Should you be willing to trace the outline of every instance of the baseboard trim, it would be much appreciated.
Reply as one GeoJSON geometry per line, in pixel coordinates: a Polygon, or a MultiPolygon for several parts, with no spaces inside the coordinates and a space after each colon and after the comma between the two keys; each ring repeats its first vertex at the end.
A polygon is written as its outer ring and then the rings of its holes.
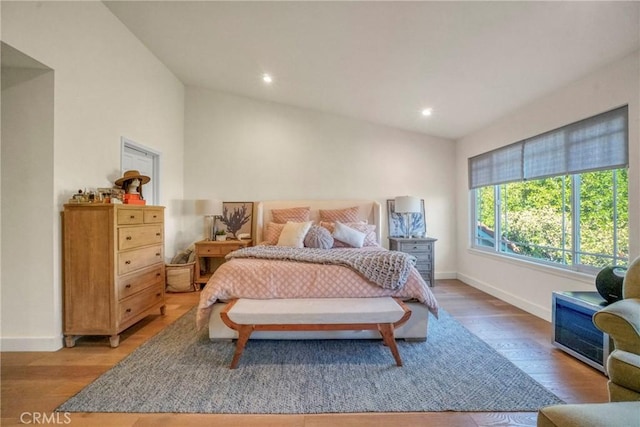
{"type": "Polygon", "coordinates": [[[546,321],[551,322],[552,315],[550,309],[536,304],[534,304],[515,295],[504,291],[479,280],[478,280],[466,275],[458,273],[456,278],[466,284],[482,291],[499,299],[517,307],[546,321]]]}
{"type": "Polygon", "coordinates": [[[4,337],[0,339],[0,351],[5,352],[50,352],[60,350],[63,346],[63,341],[62,337],[32,337],[26,338],[22,337],[10,338],[4,337]]]}
{"type": "Polygon", "coordinates": [[[438,273],[434,273],[434,279],[437,280],[457,279],[457,275],[458,276],[456,272],[436,272],[438,273]]]}

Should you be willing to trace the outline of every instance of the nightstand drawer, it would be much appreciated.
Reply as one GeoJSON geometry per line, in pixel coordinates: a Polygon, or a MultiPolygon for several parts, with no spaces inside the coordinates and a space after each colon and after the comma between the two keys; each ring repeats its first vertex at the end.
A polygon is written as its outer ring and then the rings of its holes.
{"type": "Polygon", "coordinates": [[[154,244],[163,243],[163,224],[158,224],[156,225],[138,227],[123,227],[118,229],[118,246],[119,250],[124,250],[154,244]]]}
{"type": "Polygon", "coordinates": [[[422,271],[431,271],[433,267],[432,268],[432,263],[430,259],[429,260],[421,259],[417,259],[415,266],[417,270],[422,271]]]}
{"type": "Polygon", "coordinates": [[[235,250],[239,249],[239,247],[235,245],[226,245],[222,246],[209,246],[203,247],[198,249],[198,253],[202,256],[213,255],[225,255],[235,250]]]}
{"type": "Polygon", "coordinates": [[[420,275],[431,288],[433,285],[434,284],[430,283],[431,279],[431,271],[423,270],[418,269],[418,272],[420,275]]]}
{"type": "Polygon", "coordinates": [[[416,242],[402,242],[399,246],[399,250],[406,253],[421,252],[430,253],[432,249],[432,245],[430,243],[416,242]]]}

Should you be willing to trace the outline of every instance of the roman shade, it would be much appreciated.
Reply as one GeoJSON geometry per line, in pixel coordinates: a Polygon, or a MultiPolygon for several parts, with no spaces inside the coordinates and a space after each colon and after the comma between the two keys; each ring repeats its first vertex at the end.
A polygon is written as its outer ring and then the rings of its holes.
{"type": "Polygon", "coordinates": [[[480,155],[469,158],[469,189],[511,182],[603,170],[628,167],[628,107],[624,106],[506,146],[480,155]]]}

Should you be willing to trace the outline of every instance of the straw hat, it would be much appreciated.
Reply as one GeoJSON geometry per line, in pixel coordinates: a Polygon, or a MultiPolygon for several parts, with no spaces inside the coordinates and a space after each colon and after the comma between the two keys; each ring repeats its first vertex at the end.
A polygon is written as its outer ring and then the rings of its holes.
{"type": "Polygon", "coordinates": [[[141,183],[141,185],[148,183],[150,181],[150,177],[139,174],[141,173],[137,170],[129,170],[124,173],[123,177],[122,177],[115,181],[115,185],[117,186],[121,186],[122,185],[124,181],[135,179],[139,179],[141,183]]]}

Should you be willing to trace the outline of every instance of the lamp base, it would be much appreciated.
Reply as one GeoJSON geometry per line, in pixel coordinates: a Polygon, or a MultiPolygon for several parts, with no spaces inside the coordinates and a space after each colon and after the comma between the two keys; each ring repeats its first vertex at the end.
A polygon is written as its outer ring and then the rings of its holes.
{"type": "Polygon", "coordinates": [[[411,238],[411,233],[409,232],[410,228],[409,229],[410,225],[409,214],[407,213],[404,214],[405,218],[405,229],[404,238],[411,238]]]}

